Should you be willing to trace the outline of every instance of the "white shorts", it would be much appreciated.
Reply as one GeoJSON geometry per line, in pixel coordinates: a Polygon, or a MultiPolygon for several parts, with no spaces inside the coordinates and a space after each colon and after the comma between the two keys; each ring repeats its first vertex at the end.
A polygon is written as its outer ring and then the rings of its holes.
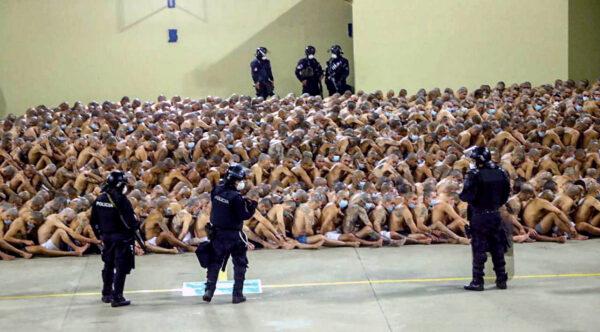
{"type": "Polygon", "coordinates": [[[336,231],[330,231],[325,234],[326,238],[330,240],[338,241],[342,234],[340,232],[336,231]]]}
{"type": "Polygon", "coordinates": [[[184,243],[189,245],[191,243],[192,239],[191,233],[188,232],[184,237],[182,241],[183,243],[184,241],[184,243]]]}
{"type": "Polygon", "coordinates": [[[387,240],[391,240],[391,232],[387,231],[381,231],[380,234],[383,238],[387,240]]]}
{"type": "Polygon", "coordinates": [[[56,246],[52,241],[50,238],[49,240],[42,244],[41,246],[48,250],[60,250],[60,249],[56,247],[56,246]]]}
{"type": "Polygon", "coordinates": [[[153,246],[157,246],[157,237],[154,237],[146,241],[149,244],[153,246]]]}

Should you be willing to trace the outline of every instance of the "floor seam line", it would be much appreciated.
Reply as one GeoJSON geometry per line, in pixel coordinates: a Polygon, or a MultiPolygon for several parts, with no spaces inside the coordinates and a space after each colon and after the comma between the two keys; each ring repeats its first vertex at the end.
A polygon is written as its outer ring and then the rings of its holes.
{"type": "Polygon", "coordinates": [[[370,277],[367,272],[362,260],[361,256],[356,248],[354,248],[354,250],[356,254],[364,273],[372,292],[375,298],[381,313],[383,316],[389,331],[392,332],[392,329],[387,316],[384,311],[379,299],[378,295],[374,289],[373,284],[370,277]]]}
{"type": "Polygon", "coordinates": [[[76,295],[78,292],[80,288],[81,279],[82,279],[84,273],[87,268],[89,262],[90,256],[86,256],[86,258],[85,263],[77,281],[77,283],[74,291],[69,302],[69,304],[66,311],[62,321],[61,323],[60,330],[63,330],[63,327],[66,320],[71,310],[73,301],[75,300],[76,295]]]}

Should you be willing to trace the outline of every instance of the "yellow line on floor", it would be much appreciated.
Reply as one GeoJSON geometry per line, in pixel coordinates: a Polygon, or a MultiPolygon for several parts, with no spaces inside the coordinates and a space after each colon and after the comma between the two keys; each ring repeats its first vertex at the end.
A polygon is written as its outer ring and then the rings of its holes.
{"type": "MultiPolygon", "coordinates": [[[[369,284],[386,284],[409,283],[447,282],[450,281],[466,281],[471,280],[471,277],[446,277],[444,278],[424,278],[402,279],[367,280],[335,282],[319,282],[309,283],[287,284],[283,284],[263,285],[262,288],[283,288],[306,287],[331,286],[356,285],[369,284]]],[[[514,276],[513,279],[542,279],[565,278],[600,277],[600,273],[580,273],[578,274],[554,274],[532,275],[514,276]]],[[[486,277],[486,279],[494,280],[494,277],[486,277]]]]}
{"type": "MultiPolygon", "coordinates": [[[[471,279],[471,277],[447,277],[443,278],[421,278],[399,279],[366,280],[331,282],[316,282],[289,284],[284,284],[262,285],[262,288],[287,288],[308,287],[331,286],[357,285],[374,284],[387,284],[410,283],[427,283],[457,281],[466,281],[471,279]]],[[[59,298],[76,296],[80,297],[87,296],[100,296],[101,292],[79,292],[77,293],[36,294],[28,295],[0,296],[0,300],[23,300],[53,298],[59,298]]],[[[548,274],[530,275],[514,276],[513,279],[547,279],[570,278],[577,278],[600,277],[600,272],[598,273],[581,273],[559,274],[548,274]]],[[[156,289],[152,290],[140,290],[126,291],[125,294],[163,293],[177,292],[181,292],[181,289],[156,289]]]]}

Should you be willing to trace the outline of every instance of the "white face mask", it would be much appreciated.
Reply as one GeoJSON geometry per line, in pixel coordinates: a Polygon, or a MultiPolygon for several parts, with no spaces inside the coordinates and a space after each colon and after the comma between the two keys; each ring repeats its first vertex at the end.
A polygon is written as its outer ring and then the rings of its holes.
{"type": "Polygon", "coordinates": [[[123,186],[122,193],[124,195],[128,192],[128,188],[126,185],[124,188],[123,186]]]}
{"type": "Polygon", "coordinates": [[[308,59],[314,59],[314,55],[310,54],[309,56],[308,54],[308,59]]]}
{"type": "Polygon", "coordinates": [[[336,54],[332,54],[331,57],[333,59],[337,59],[337,55],[336,54]]]}
{"type": "Polygon", "coordinates": [[[236,187],[236,189],[239,191],[243,191],[241,190],[245,189],[245,182],[243,181],[239,181],[236,187]]]}
{"type": "Polygon", "coordinates": [[[265,55],[263,55],[262,58],[262,60],[266,60],[269,58],[265,55]]]}
{"type": "Polygon", "coordinates": [[[348,201],[346,200],[340,200],[339,205],[340,208],[343,209],[347,207],[348,205],[348,201]]]}

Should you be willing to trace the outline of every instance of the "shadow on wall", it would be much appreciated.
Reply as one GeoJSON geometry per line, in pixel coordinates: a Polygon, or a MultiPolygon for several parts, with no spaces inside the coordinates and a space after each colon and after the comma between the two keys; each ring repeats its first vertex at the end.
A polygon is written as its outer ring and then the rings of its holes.
{"type": "Polygon", "coordinates": [[[4,118],[7,114],[7,106],[5,97],[1,87],[0,88],[0,118],[4,118]]]}
{"type": "MultiPolygon", "coordinates": [[[[130,22],[127,21],[126,14],[127,10],[125,0],[119,0],[116,4],[117,25],[117,29],[120,33],[124,32],[163,11],[164,10],[168,9],[167,5],[162,5],[161,7],[157,8],[152,11],[145,14],[130,22]]],[[[189,9],[185,7],[185,5],[178,4],[175,6],[175,10],[183,11],[184,12],[198,20],[205,23],[207,22],[206,12],[207,8],[207,0],[201,0],[200,7],[201,5],[202,10],[200,14],[194,13],[194,11],[189,9]]]]}
{"type": "MultiPolygon", "coordinates": [[[[333,18],[337,15],[331,15],[328,21],[323,14],[309,15],[320,10],[340,10],[339,5],[324,4],[319,0],[302,0],[265,27],[260,30],[218,61],[192,70],[185,79],[184,90],[184,95],[217,95],[226,97],[232,93],[251,95],[255,94],[250,75],[250,65],[257,46],[266,46],[269,50],[275,80],[276,94],[283,96],[291,92],[300,93],[300,85],[293,73],[297,60],[304,55],[304,48],[309,42],[317,47],[317,56],[324,70],[327,54],[325,48],[335,43],[342,37],[348,38],[346,32],[348,22],[333,18]],[[337,28],[339,24],[343,24],[342,28],[337,28]]],[[[345,48],[345,54],[351,54],[352,46],[345,48]]],[[[341,7],[346,9],[351,11],[351,7],[341,7]]],[[[345,6],[349,5],[339,1],[345,6]]],[[[352,56],[350,59],[352,68],[352,56]]]]}

